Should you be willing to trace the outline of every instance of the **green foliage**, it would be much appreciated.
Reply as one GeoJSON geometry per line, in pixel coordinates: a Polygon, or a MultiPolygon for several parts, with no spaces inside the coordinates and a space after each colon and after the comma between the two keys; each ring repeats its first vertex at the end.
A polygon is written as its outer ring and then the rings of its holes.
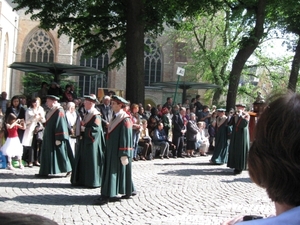
{"type": "MultiPolygon", "coordinates": [[[[74,39],[74,42],[79,46],[77,50],[84,50],[86,55],[97,57],[111,49],[114,49],[110,63],[110,67],[116,67],[122,64],[123,60],[126,56],[126,43],[125,39],[127,30],[127,24],[128,16],[127,12],[130,4],[135,4],[135,0],[131,1],[127,0],[122,1],[114,0],[74,0],[70,1],[60,0],[15,0],[12,2],[16,4],[15,10],[25,9],[27,14],[31,14],[32,20],[39,20],[41,28],[48,30],[58,28],[58,35],[65,34],[74,39]]],[[[144,32],[155,36],[161,33],[164,29],[165,25],[174,27],[178,27],[178,21],[174,18],[181,18],[187,15],[194,14],[199,8],[208,8],[212,2],[208,0],[197,1],[187,0],[183,1],[179,0],[149,0],[143,2],[143,8],[142,12],[136,15],[144,26],[144,32]]]]}
{"type": "MultiPolygon", "coordinates": [[[[23,93],[22,94],[30,98],[41,89],[41,84],[44,82],[46,82],[49,86],[54,79],[54,76],[52,75],[43,75],[32,73],[28,73],[23,76],[22,81],[24,89],[23,93]]],[[[65,78],[61,80],[60,85],[64,91],[64,87],[68,84],[73,84],[76,88],[76,82],[69,80],[68,80],[66,76],[62,76],[65,78]]]]}

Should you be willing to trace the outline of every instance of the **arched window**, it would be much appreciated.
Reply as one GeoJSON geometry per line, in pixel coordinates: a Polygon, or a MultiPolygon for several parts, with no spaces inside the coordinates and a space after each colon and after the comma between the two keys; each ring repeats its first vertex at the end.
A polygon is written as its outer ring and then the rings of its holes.
{"type": "Polygon", "coordinates": [[[146,46],[146,50],[144,52],[144,64],[145,82],[145,86],[151,86],[151,83],[155,82],[159,82],[161,81],[162,71],[162,56],[160,50],[155,41],[152,40],[148,38],[147,37],[144,41],[144,42],[146,46]]]}
{"type": "Polygon", "coordinates": [[[83,97],[83,95],[88,95],[92,93],[97,95],[98,89],[99,88],[107,88],[107,81],[108,71],[107,66],[109,63],[109,58],[107,53],[97,58],[87,57],[85,57],[82,53],[80,61],[80,66],[91,67],[92,67],[101,71],[105,73],[95,76],[80,76],[79,79],[79,83],[80,93],[83,97]]]}
{"type": "Polygon", "coordinates": [[[27,62],[53,62],[55,53],[54,52],[54,46],[53,42],[49,36],[44,30],[38,29],[32,36],[29,40],[25,53],[26,53],[25,60],[27,62]]]}

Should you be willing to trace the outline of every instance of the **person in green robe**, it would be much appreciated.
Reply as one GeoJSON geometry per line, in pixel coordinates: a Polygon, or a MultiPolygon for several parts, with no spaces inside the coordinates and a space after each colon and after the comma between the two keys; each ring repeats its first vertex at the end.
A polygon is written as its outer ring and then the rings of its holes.
{"type": "Polygon", "coordinates": [[[129,198],[136,194],[132,180],[132,169],[133,147],[132,124],[130,117],[123,109],[128,102],[120,96],[113,95],[111,99],[111,105],[114,112],[114,115],[108,126],[106,142],[106,146],[104,168],[102,179],[101,196],[95,204],[105,204],[112,201],[118,201],[121,199],[120,195],[124,198],[129,198]]]}
{"type": "Polygon", "coordinates": [[[250,117],[249,114],[244,111],[245,109],[245,105],[241,104],[237,104],[236,107],[236,113],[230,120],[228,124],[230,127],[232,124],[232,130],[230,142],[229,149],[228,161],[227,166],[234,169],[234,174],[240,174],[242,171],[247,169],[247,162],[248,152],[250,147],[249,138],[249,131],[248,126],[250,117]]]}
{"type": "Polygon", "coordinates": [[[70,174],[72,170],[73,156],[71,148],[69,142],[69,136],[67,122],[64,110],[58,102],[59,98],[53,95],[47,95],[46,105],[51,109],[47,113],[42,145],[41,147],[40,164],[40,168],[39,173],[35,176],[47,176],[51,174],[56,174],[68,172],[66,176],[70,174]]]}
{"type": "Polygon", "coordinates": [[[84,106],[87,112],[82,121],[81,122],[81,136],[79,148],[78,152],[76,152],[74,167],[71,178],[71,184],[78,186],[83,186],[93,188],[100,187],[103,169],[103,161],[104,159],[103,150],[105,146],[104,133],[103,135],[101,116],[99,111],[95,107],[95,105],[98,101],[95,95],[90,95],[85,97],[84,106]]]}
{"type": "Polygon", "coordinates": [[[228,135],[229,135],[227,123],[228,122],[227,117],[225,114],[225,109],[218,109],[217,112],[218,116],[215,121],[213,125],[215,128],[215,146],[212,158],[211,157],[210,163],[216,165],[221,165],[227,163],[228,155],[228,135]]]}

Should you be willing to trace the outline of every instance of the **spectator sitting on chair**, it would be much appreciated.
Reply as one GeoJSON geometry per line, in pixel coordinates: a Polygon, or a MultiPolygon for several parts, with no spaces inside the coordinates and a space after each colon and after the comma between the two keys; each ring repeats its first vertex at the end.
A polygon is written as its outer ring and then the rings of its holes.
{"type": "Polygon", "coordinates": [[[160,153],[159,157],[162,159],[166,158],[169,159],[169,149],[170,143],[169,145],[168,137],[167,137],[163,128],[163,123],[159,121],[157,129],[154,130],[153,139],[153,143],[156,145],[160,146],[160,153]]]}

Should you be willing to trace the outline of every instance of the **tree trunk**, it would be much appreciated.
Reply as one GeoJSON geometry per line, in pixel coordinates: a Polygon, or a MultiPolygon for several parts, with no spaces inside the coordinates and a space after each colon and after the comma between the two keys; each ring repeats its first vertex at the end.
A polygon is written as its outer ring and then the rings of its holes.
{"type": "Polygon", "coordinates": [[[127,0],[127,22],[126,45],[126,99],[130,100],[132,104],[133,103],[141,103],[144,105],[145,88],[144,87],[144,22],[142,21],[142,17],[143,1],[139,0],[127,0]]]}
{"type": "Polygon", "coordinates": [[[298,41],[294,57],[293,56],[293,61],[292,63],[290,75],[289,79],[288,88],[289,89],[294,92],[296,91],[296,87],[299,73],[300,57],[300,37],[298,37],[298,41]]]}
{"type": "Polygon", "coordinates": [[[229,87],[227,97],[226,111],[229,111],[230,108],[235,108],[237,92],[240,78],[243,69],[246,62],[251,55],[257,47],[261,38],[262,38],[264,31],[264,26],[266,6],[266,0],[259,0],[257,3],[255,12],[256,16],[256,21],[255,26],[251,32],[251,36],[243,38],[241,42],[241,46],[235,58],[234,58],[232,67],[229,78],[229,87]]]}
{"type": "Polygon", "coordinates": [[[218,106],[219,105],[219,101],[222,94],[222,89],[221,88],[217,88],[215,92],[214,93],[213,97],[212,104],[218,106]]]}

